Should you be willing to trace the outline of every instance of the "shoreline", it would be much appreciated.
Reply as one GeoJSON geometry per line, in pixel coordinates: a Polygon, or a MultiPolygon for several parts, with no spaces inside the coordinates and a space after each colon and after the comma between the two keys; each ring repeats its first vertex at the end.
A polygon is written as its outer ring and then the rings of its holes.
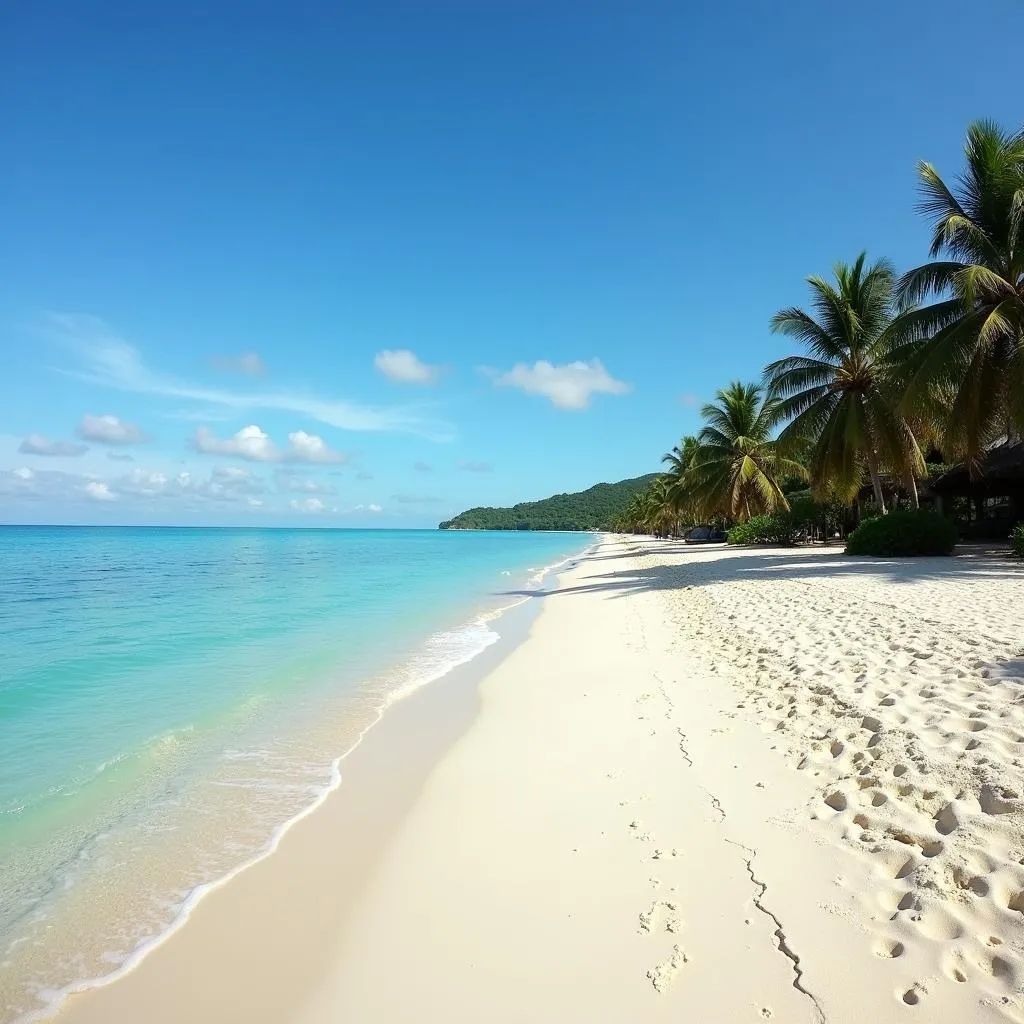
{"type": "MultiPolygon", "coordinates": [[[[465,621],[462,626],[485,626],[494,638],[462,659],[446,665],[440,672],[416,679],[412,686],[401,687],[383,698],[374,711],[374,716],[361,730],[353,742],[331,762],[330,780],[305,807],[272,829],[267,845],[223,874],[190,890],[169,926],[131,952],[112,972],[53,990],[47,1006],[15,1018],[12,1024],[30,1024],[66,1018],[68,1004],[97,991],[121,984],[185,928],[206,899],[276,854],[281,844],[292,830],[324,807],[352,772],[351,763],[367,739],[410,701],[414,703],[414,713],[423,713],[419,696],[438,687],[446,691],[436,699],[444,704],[452,722],[438,723],[439,735],[452,742],[457,734],[449,731],[448,724],[466,727],[467,701],[472,702],[476,687],[492,665],[525,639],[530,621],[539,613],[539,607],[531,607],[531,595],[515,596],[509,603],[487,608],[465,621]],[[501,634],[493,626],[499,622],[503,624],[501,634]]],[[[560,560],[529,572],[527,583],[538,588],[538,595],[561,570],[583,557],[591,545],[560,560]]],[[[491,597],[510,596],[496,590],[491,597]]],[[[439,757],[441,752],[435,750],[432,756],[439,757]]],[[[428,708],[426,715],[437,714],[428,708]]]]}
{"type": "Polygon", "coordinates": [[[345,785],[287,836],[276,852],[210,896],[181,931],[119,983],[72,997],[57,1019],[64,1024],[243,1020],[250,1024],[405,1024],[425,1019],[452,1024],[644,1020],[656,1024],[688,1019],[844,1024],[917,1015],[939,1024],[1024,1022],[1024,845],[1024,766],[1024,659],[1015,612],[1024,599],[1024,570],[981,559],[859,560],[823,550],[711,550],[606,537],[525,610],[535,612],[525,641],[489,649],[461,682],[454,675],[401,701],[352,756],[345,785]]]}

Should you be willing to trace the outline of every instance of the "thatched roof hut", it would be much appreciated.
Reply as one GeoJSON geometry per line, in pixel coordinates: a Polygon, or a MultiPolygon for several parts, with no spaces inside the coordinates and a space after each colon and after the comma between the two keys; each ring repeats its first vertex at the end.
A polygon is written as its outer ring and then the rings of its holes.
{"type": "Polygon", "coordinates": [[[940,509],[957,519],[965,537],[990,538],[1004,538],[1016,522],[1024,520],[1024,442],[1005,439],[988,449],[981,464],[972,471],[967,464],[954,467],[930,483],[940,509]]]}

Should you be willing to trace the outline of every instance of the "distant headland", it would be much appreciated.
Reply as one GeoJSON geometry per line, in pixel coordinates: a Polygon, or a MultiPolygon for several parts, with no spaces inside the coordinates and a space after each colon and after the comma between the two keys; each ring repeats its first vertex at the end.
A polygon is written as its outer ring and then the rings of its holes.
{"type": "Polygon", "coordinates": [[[508,508],[479,507],[468,510],[438,525],[441,530],[519,530],[586,531],[611,529],[613,521],[622,515],[633,496],[644,491],[659,475],[653,473],[613,483],[600,483],[582,492],[558,494],[538,501],[520,503],[508,508]]]}

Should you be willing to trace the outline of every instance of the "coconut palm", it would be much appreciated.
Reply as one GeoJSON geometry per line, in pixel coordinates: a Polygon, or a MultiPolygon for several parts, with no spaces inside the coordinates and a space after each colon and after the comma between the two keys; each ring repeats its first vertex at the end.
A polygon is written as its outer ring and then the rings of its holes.
{"type": "Polygon", "coordinates": [[[615,529],[621,532],[630,532],[635,533],[639,531],[641,518],[641,494],[634,494],[621,514],[615,521],[613,525],[615,529]]]}
{"type": "Polygon", "coordinates": [[[894,354],[903,364],[907,410],[924,409],[927,415],[945,406],[944,448],[976,462],[987,443],[1002,432],[1024,433],[1024,129],[1010,135],[988,120],[970,125],[965,148],[967,167],[958,187],[950,188],[930,163],[919,163],[921,211],[933,220],[934,230],[930,255],[948,257],[910,271],[900,280],[896,294],[906,310],[893,330],[894,354]],[[915,307],[930,296],[937,300],[922,309],[915,307]]]}
{"type": "Polygon", "coordinates": [[[675,525],[677,514],[675,507],[668,494],[669,482],[666,477],[659,477],[644,491],[633,496],[621,516],[616,522],[616,528],[630,532],[644,532],[662,536],[669,534],[675,525]]]}
{"type": "Polygon", "coordinates": [[[834,267],[835,284],[817,276],[809,277],[813,314],[795,306],[780,311],[771,318],[771,330],[803,342],[809,354],[789,356],[771,363],[765,370],[765,382],[778,401],[775,410],[779,422],[789,421],[778,439],[783,450],[793,452],[798,446],[806,453],[813,489],[818,498],[833,496],[848,503],[857,495],[867,468],[880,510],[886,512],[880,476],[883,469],[900,474],[917,506],[916,477],[925,473],[924,461],[910,426],[899,412],[885,356],[888,341],[886,333],[894,317],[894,268],[882,259],[866,267],[866,253],[862,252],[852,266],[841,262],[834,267]]]}
{"type": "Polygon", "coordinates": [[[645,519],[648,529],[657,536],[666,536],[672,533],[676,525],[678,515],[675,504],[670,494],[669,480],[664,476],[660,476],[651,484],[645,495],[645,519]]]}
{"type": "Polygon", "coordinates": [[[690,471],[699,445],[696,436],[688,435],[683,437],[680,443],[662,456],[662,462],[669,467],[666,474],[667,482],[667,496],[675,508],[678,528],[678,521],[684,518],[695,521],[700,516],[693,500],[690,471]]]}
{"type": "Polygon", "coordinates": [[[675,446],[667,453],[662,456],[662,462],[669,466],[668,475],[674,479],[681,479],[688,469],[698,446],[697,438],[688,434],[682,438],[679,444],[675,446]]]}
{"type": "Polygon", "coordinates": [[[758,385],[735,382],[716,393],[715,401],[704,406],[701,414],[706,423],[697,438],[698,446],[690,465],[691,492],[698,507],[706,513],[720,513],[745,522],[753,515],[789,508],[779,482],[785,476],[806,477],[806,470],[796,461],[780,456],[770,435],[775,418],[775,404],[758,385]]]}

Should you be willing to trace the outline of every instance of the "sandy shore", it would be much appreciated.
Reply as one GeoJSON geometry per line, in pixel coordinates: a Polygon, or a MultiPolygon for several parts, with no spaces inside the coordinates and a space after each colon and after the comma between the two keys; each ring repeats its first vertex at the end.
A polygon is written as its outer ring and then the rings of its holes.
{"type": "Polygon", "coordinates": [[[186,926],[121,981],[68,1000],[61,1024],[245,1021],[305,1024],[688,1021],[1024,1021],[1024,570],[984,556],[898,563],[848,559],[837,552],[715,550],[610,539],[560,580],[524,642],[486,674],[478,711],[439,684],[396,707],[368,737],[339,791],[285,837],[276,853],[204,899],[186,926]]]}

